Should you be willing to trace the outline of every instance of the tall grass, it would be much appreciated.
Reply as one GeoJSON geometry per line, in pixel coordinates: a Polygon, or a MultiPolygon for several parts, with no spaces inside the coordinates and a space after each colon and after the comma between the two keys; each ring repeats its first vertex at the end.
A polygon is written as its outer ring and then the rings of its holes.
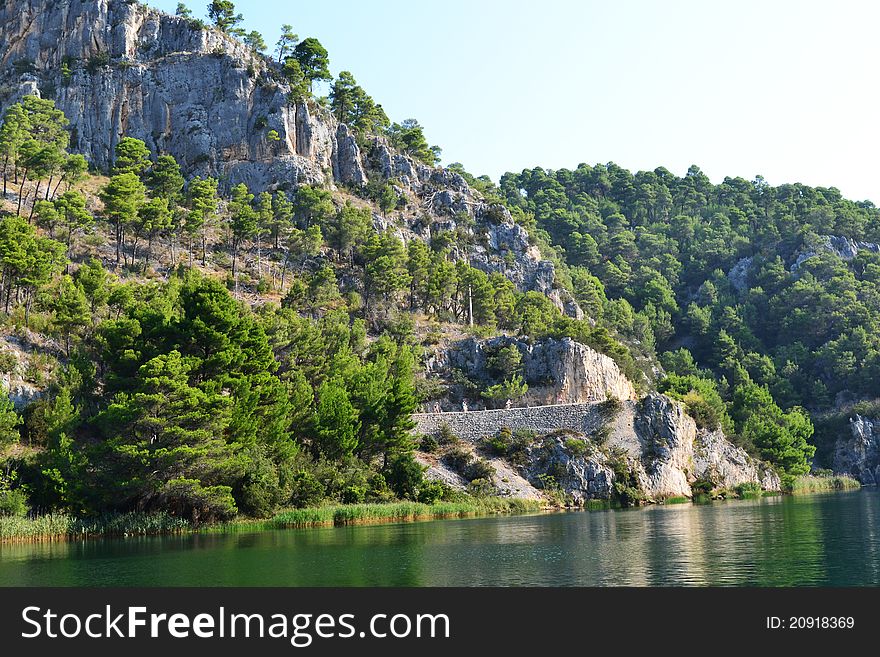
{"type": "Polygon", "coordinates": [[[850,477],[843,475],[837,475],[833,476],[801,476],[794,479],[791,484],[789,492],[792,494],[801,494],[859,489],[861,485],[858,481],[850,477]]]}
{"type": "Polygon", "coordinates": [[[540,511],[543,505],[538,501],[495,498],[488,498],[456,502],[439,502],[431,505],[412,502],[375,504],[340,505],[286,510],[266,520],[240,520],[196,527],[186,520],[163,513],[152,514],[140,513],[109,514],[86,518],[78,518],[65,514],[52,514],[30,518],[0,516],[0,542],[38,541],[173,534],[203,531],[216,533],[274,529],[363,524],[444,518],[465,517],[503,513],[524,513],[540,511]]]}
{"type": "Polygon", "coordinates": [[[188,532],[192,527],[188,521],[163,513],[150,514],[133,512],[131,513],[107,514],[91,517],[79,518],[66,514],[51,514],[29,518],[6,516],[0,516],[0,541],[29,541],[86,538],[102,536],[140,536],[188,532]]]}
{"type": "Polygon", "coordinates": [[[334,505],[314,508],[292,509],[281,512],[269,519],[261,521],[235,521],[214,527],[208,527],[207,531],[218,531],[254,528],[272,529],[335,526],[448,518],[458,518],[505,513],[513,514],[542,511],[543,505],[540,501],[499,498],[485,498],[459,502],[439,502],[432,504],[405,502],[373,504],[334,505]]]}

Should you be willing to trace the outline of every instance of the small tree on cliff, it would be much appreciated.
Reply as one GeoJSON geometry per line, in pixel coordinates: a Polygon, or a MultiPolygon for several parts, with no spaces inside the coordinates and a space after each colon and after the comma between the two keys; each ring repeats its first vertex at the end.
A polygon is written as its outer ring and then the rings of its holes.
{"type": "Polygon", "coordinates": [[[236,14],[234,3],[229,0],[213,0],[208,6],[208,15],[217,28],[224,32],[231,33],[238,24],[242,22],[243,18],[241,14],[236,14]]]}

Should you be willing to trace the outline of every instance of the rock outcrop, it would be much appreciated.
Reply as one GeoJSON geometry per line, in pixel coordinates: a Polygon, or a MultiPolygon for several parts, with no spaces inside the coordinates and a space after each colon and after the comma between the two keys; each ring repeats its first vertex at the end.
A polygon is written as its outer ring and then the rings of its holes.
{"type": "MultiPolygon", "coordinates": [[[[472,446],[480,446],[482,438],[497,435],[502,429],[533,434],[536,439],[525,448],[525,461],[518,466],[518,474],[532,485],[532,489],[510,486],[510,476],[505,487],[507,494],[532,497],[544,488],[548,474],[568,499],[579,505],[591,499],[610,499],[615,492],[615,483],[636,487],[647,500],[658,501],[672,497],[692,497],[692,484],[702,480],[717,489],[733,489],[740,484],[753,483],[765,490],[781,490],[779,476],[771,469],[728,441],[720,431],[699,430],[680,404],[653,392],[640,401],[622,402],[619,410],[609,412],[609,402],[459,413],[422,414],[415,416],[418,434],[438,436],[441,426],[472,446]],[[628,481],[618,479],[622,472],[628,473],[628,481]]],[[[467,482],[438,461],[432,461],[426,475],[458,488],[466,488],[467,482]]]]}
{"type": "Polygon", "coordinates": [[[138,3],[121,0],[7,0],[0,9],[0,110],[29,93],[53,99],[71,121],[71,150],[85,154],[91,164],[105,171],[112,163],[115,146],[124,135],[142,139],[153,153],[171,153],[188,175],[215,175],[227,189],[243,181],[254,191],[289,189],[304,183],[360,187],[368,181],[368,169],[402,186],[398,191],[416,197],[417,203],[401,221],[413,224],[400,234],[430,240],[434,233],[466,224],[475,245],[452,255],[488,272],[501,272],[522,291],[533,290],[547,295],[561,310],[574,317],[584,316],[571,294],[558,285],[553,264],[541,258],[524,228],[515,223],[506,208],[485,203],[457,172],[429,166],[395,150],[381,137],[375,138],[365,154],[347,126],[339,124],[327,110],[312,102],[291,102],[290,87],[274,63],[258,55],[241,42],[198,21],[169,15],[138,3]]]}
{"type": "Polygon", "coordinates": [[[853,476],[865,485],[877,485],[880,481],[880,420],[867,418],[857,414],[850,419],[850,435],[839,439],[835,444],[832,459],[832,467],[835,472],[853,476]]]}
{"type": "MultiPolygon", "coordinates": [[[[188,172],[219,176],[230,186],[242,181],[258,191],[285,183],[324,182],[335,176],[336,182],[362,184],[366,179],[359,148],[346,130],[340,130],[331,118],[304,103],[290,105],[288,83],[243,43],[191,20],[165,14],[146,6],[122,0],[66,0],[55,2],[17,0],[5,2],[0,12],[0,61],[8,89],[21,85],[53,99],[71,121],[72,149],[85,155],[95,167],[108,168],[117,140],[126,135],[144,140],[153,152],[171,152],[188,172]],[[278,141],[269,135],[274,129],[278,141]]],[[[13,93],[4,102],[15,100],[13,93]]]]}
{"type": "Polygon", "coordinates": [[[821,253],[830,253],[848,261],[854,259],[862,250],[880,254],[880,244],[854,240],[845,236],[823,235],[815,246],[800,253],[789,270],[795,272],[808,260],[815,257],[821,253]]]}
{"type": "Polygon", "coordinates": [[[473,380],[488,382],[492,378],[487,360],[503,348],[513,346],[520,352],[522,359],[522,374],[530,389],[523,399],[517,401],[517,405],[575,404],[602,401],[610,397],[623,401],[636,399],[636,393],[632,384],[621,372],[613,359],[569,338],[543,340],[532,344],[513,337],[499,337],[487,340],[466,339],[458,343],[437,357],[431,364],[433,374],[448,375],[454,370],[458,370],[473,380]]]}

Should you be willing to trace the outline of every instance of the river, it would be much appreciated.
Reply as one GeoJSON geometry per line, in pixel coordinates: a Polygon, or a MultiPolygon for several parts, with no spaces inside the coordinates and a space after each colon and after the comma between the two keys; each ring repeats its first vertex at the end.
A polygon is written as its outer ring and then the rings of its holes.
{"type": "Polygon", "coordinates": [[[481,518],[367,526],[80,541],[34,544],[0,545],[0,586],[606,586],[801,585],[820,586],[880,585],[880,492],[868,489],[847,493],[768,497],[756,500],[658,506],[632,509],[481,518]]]}

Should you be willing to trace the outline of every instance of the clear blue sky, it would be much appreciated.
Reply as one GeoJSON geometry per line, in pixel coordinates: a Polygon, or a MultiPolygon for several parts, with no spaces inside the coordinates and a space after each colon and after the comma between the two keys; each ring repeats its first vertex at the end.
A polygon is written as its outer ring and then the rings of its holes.
{"type": "MultiPolygon", "coordinates": [[[[270,44],[276,41],[281,23],[291,23],[300,37],[315,36],[329,49],[333,73],[348,69],[395,121],[415,117],[423,124],[429,141],[443,147],[443,163],[458,161],[474,174],[486,173],[496,180],[502,172],[534,167],[559,168],[613,161],[633,171],[664,166],[680,176],[695,163],[716,183],[727,175],[751,178],[760,173],[773,185],[789,182],[838,187],[847,197],[880,203],[878,86],[880,4],[854,0],[814,1],[580,0],[444,0],[440,3],[409,0],[262,0],[235,2],[248,30],[258,29],[270,44]]],[[[177,0],[148,0],[151,5],[173,13],[177,0]]],[[[203,16],[208,0],[187,1],[196,16],[203,16]]]]}

